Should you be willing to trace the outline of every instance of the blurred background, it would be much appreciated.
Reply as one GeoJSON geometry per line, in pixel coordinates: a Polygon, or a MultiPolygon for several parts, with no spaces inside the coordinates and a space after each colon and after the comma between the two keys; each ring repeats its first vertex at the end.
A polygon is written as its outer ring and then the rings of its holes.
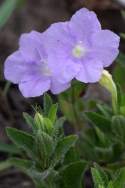
{"type": "MultiPolygon", "coordinates": [[[[26,111],[32,113],[31,105],[36,103],[41,104],[42,102],[42,97],[37,98],[33,99],[25,99],[21,94],[17,87],[5,81],[3,74],[4,62],[8,55],[15,51],[18,47],[18,40],[21,34],[32,30],[36,30],[42,32],[53,23],[55,22],[68,20],[74,12],[83,7],[87,7],[87,8],[96,12],[101,23],[103,28],[109,29],[115,32],[121,36],[121,40],[120,49],[121,53],[117,61],[120,63],[116,64],[114,63],[110,69],[112,72],[116,81],[118,80],[124,89],[125,72],[125,58],[124,56],[125,48],[125,0],[0,0],[0,142],[8,142],[5,132],[5,127],[10,126],[16,127],[22,129],[27,129],[22,117],[22,112],[26,111]]],[[[21,174],[14,171],[8,172],[0,174],[0,188],[16,188],[18,185],[18,188],[32,187],[29,181],[21,174]]],[[[0,152],[0,160],[4,159],[7,157],[0,152]]],[[[90,85],[90,90],[96,91],[97,86],[91,86],[95,88],[92,89],[90,85]]]]}

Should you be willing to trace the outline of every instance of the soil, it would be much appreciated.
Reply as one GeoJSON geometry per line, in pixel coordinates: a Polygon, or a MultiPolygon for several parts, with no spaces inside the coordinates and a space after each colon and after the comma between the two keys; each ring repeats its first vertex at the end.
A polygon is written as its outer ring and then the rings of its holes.
{"type": "Polygon", "coordinates": [[[10,188],[8,187],[15,188],[34,188],[34,186],[31,180],[23,174],[19,172],[15,169],[11,169],[1,174],[0,175],[0,187],[3,188],[10,188]]]}
{"type": "MultiPolygon", "coordinates": [[[[103,28],[108,28],[118,33],[125,32],[125,21],[121,14],[121,10],[124,10],[124,7],[115,1],[109,0],[32,0],[28,0],[24,3],[22,3],[21,7],[18,7],[11,16],[9,20],[5,26],[0,30],[0,91],[0,140],[5,142],[9,142],[5,133],[5,128],[8,126],[16,127],[17,128],[27,130],[25,129],[29,129],[23,120],[22,116],[22,112],[26,111],[32,114],[33,112],[31,105],[36,103],[42,105],[42,97],[37,98],[33,99],[25,99],[20,93],[17,86],[12,85],[8,91],[7,95],[4,95],[3,91],[6,83],[4,79],[3,72],[3,64],[7,56],[17,49],[19,36],[23,33],[28,32],[32,30],[43,31],[51,24],[55,22],[68,20],[73,13],[78,9],[84,6],[88,8],[96,11],[101,22],[103,28]]],[[[9,169],[8,171],[0,173],[0,188],[32,188],[33,186],[30,180],[24,175],[14,169],[9,169]]],[[[125,51],[125,46],[124,41],[121,41],[121,45],[120,47],[122,51],[125,51]]],[[[4,159],[6,154],[0,153],[0,159],[4,159]]],[[[97,92],[97,87],[94,86],[94,87],[97,92]]],[[[0,0],[1,5],[3,1],[0,0]]]]}

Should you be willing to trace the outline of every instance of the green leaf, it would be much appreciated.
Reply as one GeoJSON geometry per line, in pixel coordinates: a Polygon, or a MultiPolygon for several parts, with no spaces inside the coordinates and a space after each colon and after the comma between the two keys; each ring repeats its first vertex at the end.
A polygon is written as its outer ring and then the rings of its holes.
{"type": "Polygon", "coordinates": [[[72,85],[73,86],[69,89],[71,90],[70,93],[70,97],[72,92],[74,99],[77,99],[77,101],[79,97],[80,99],[81,95],[81,93],[82,95],[85,90],[86,86],[84,83],[77,80],[73,80],[72,85]]]}
{"type": "Polygon", "coordinates": [[[62,160],[63,160],[66,154],[69,150],[70,148],[74,146],[78,138],[76,135],[72,135],[65,137],[59,141],[55,150],[54,155],[54,162],[53,160],[54,164],[55,165],[61,161],[62,160]]]}
{"type": "Polygon", "coordinates": [[[120,168],[122,169],[118,170],[118,172],[116,172],[115,176],[115,180],[113,182],[113,188],[124,188],[125,186],[125,168],[120,168]]]}
{"type": "Polygon", "coordinates": [[[54,126],[53,135],[54,139],[56,140],[60,139],[60,136],[61,138],[63,134],[64,136],[63,125],[65,121],[65,119],[66,118],[62,117],[58,119],[57,119],[54,126]]]}
{"type": "Polygon", "coordinates": [[[43,115],[38,112],[35,114],[34,120],[35,126],[38,131],[39,129],[43,131],[44,131],[45,128],[43,120],[43,115]]]}
{"type": "Polygon", "coordinates": [[[41,114],[37,112],[35,115],[34,119],[35,125],[35,126],[37,129],[38,130],[42,130],[40,131],[46,132],[46,133],[51,135],[53,131],[54,128],[52,122],[49,118],[43,117],[42,114],[41,114]]]}
{"type": "Polygon", "coordinates": [[[108,112],[105,106],[104,108],[104,105],[102,105],[98,103],[96,105],[98,109],[99,109],[103,116],[105,116],[107,118],[111,117],[110,116],[109,110],[108,112]]]}
{"type": "Polygon", "coordinates": [[[107,174],[103,169],[103,168],[99,166],[99,165],[95,163],[94,166],[98,171],[99,172],[101,177],[103,181],[104,186],[107,186],[108,181],[109,183],[109,178],[107,174]]]}
{"type": "Polygon", "coordinates": [[[50,109],[49,111],[48,118],[52,121],[50,122],[55,123],[57,116],[58,104],[53,104],[50,109]]]}
{"type": "Polygon", "coordinates": [[[104,186],[100,185],[99,184],[98,188],[106,188],[104,186]]]}
{"type": "Polygon", "coordinates": [[[118,102],[118,106],[119,108],[122,104],[122,97],[123,99],[122,95],[123,97],[123,92],[121,87],[120,84],[117,84],[117,94],[118,102]]]}
{"type": "Polygon", "coordinates": [[[94,182],[95,187],[99,188],[97,187],[102,186],[105,188],[105,187],[108,182],[108,180],[107,175],[102,171],[104,170],[100,170],[98,166],[98,169],[96,166],[95,168],[91,168],[92,177],[94,182]]]}
{"type": "Polygon", "coordinates": [[[19,154],[20,152],[18,148],[14,145],[10,144],[7,144],[0,142],[0,151],[11,154],[19,154]]]}
{"type": "Polygon", "coordinates": [[[125,116],[125,104],[124,106],[120,106],[120,114],[125,116]]]}
{"type": "Polygon", "coordinates": [[[27,174],[27,175],[33,179],[33,181],[37,181],[38,182],[41,178],[41,184],[42,182],[42,173],[37,170],[36,165],[33,161],[23,159],[17,158],[12,158],[10,159],[11,165],[12,165],[18,168],[23,172],[27,174]]]}
{"type": "Polygon", "coordinates": [[[36,128],[35,125],[34,120],[28,113],[24,112],[23,115],[24,118],[27,124],[32,127],[32,128],[35,132],[36,128]]]}
{"type": "Polygon", "coordinates": [[[54,126],[56,128],[63,128],[63,125],[66,119],[64,118],[66,117],[61,117],[57,119],[54,126]]]}
{"type": "Polygon", "coordinates": [[[43,180],[41,179],[45,176],[46,172],[47,171],[44,171],[43,176],[42,178],[42,173],[37,170],[36,167],[35,163],[29,160],[22,159],[16,158],[11,158],[10,161],[12,165],[18,168],[22,171],[24,172],[34,180],[39,180],[39,179],[43,180]]]}
{"type": "Polygon", "coordinates": [[[0,162],[0,171],[6,170],[7,169],[11,167],[12,165],[10,161],[11,160],[5,160],[7,161],[0,162]]]}
{"type": "Polygon", "coordinates": [[[117,137],[118,141],[122,142],[121,141],[125,144],[125,117],[121,115],[116,115],[118,116],[113,116],[112,121],[112,130],[114,134],[115,137],[113,138],[116,139],[117,137]]]}
{"type": "Polygon", "coordinates": [[[66,188],[82,188],[82,177],[85,170],[87,166],[87,162],[85,161],[81,161],[83,160],[72,163],[68,164],[70,165],[65,166],[61,169],[60,174],[62,178],[63,186],[61,187],[66,188]]]}
{"type": "Polygon", "coordinates": [[[43,118],[44,128],[44,130],[47,134],[52,135],[54,128],[52,123],[50,119],[48,118],[43,118]]]}
{"type": "Polygon", "coordinates": [[[47,94],[44,94],[43,104],[44,112],[45,116],[48,116],[49,111],[53,103],[52,104],[52,100],[50,96],[46,93],[47,94]]]}
{"type": "Polygon", "coordinates": [[[21,0],[5,0],[1,7],[0,8],[0,28],[4,26],[13,12],[17,5],[17,3],[21,0]]]}
{"type": "Polygon", "coordinates": [[[70,148],[68,152],[66,153],[65,157],[64,164],[67,164],[75,162],[80,160],[80,156],[78,151],[77,151],[75,147],[71,147],[73,148],[70,148]]]}
{"type": "Polygon", "coordinates": [[[95,168],[91,168],[92,177],[94,182],[95,187],[98,188],[99,185],[104,185],[104,183],[102,177],[100,175],[99,171],[95,168]]]}
{"type": "Polygon", "coordinates": [[[120,35],[124,40],[125,38],[125,33],[120,33],[120,35]]]}
{"type": "Polygon", "coordinates": [[[117,61],[118,64],[123,63],[124,66],[125,54],[121,52],[120,53],[116,61],[117,61]]]}
{"type": "Polygon", "coordinates": [[[111,121],[103,116],[98,114],[95,112],[86,112],[85,115],[86,117],[92,124],[97,126],[98,127],[103,131],[109,132],[111,128],[110,125],[111,125],[111,121]]]}
{"type": "Polygon", "coordinates": [[[68,121],[74,124],[75,122],[76,124],[76,120],[74,115],[73,104],[70,102],[65,100],[65,98],[64,100],[60,94],[59,98],[59,102],[61,110],[64,115],[68,121]]]}
{"type": "Polygon", "coordinates": [[[35,180],[36,187],[39,188],[57,188],[58,186],[57,187],[57,183],[56,179],[57,181],[57,174],[59,173],[51,168],[50,168],[48,169],[47,169],[43,171],[39,171],[36,169],[29,169],[29,171],[28,172],[30,177],[35,180]]]}
{"type": "Polygon", "coordinates": [[[18,130],[14,128],[9,128],[9,127],[6,129],[8,137],[10,138],[12,142],[18,146],[18,147],[22,149],[27,153],[29,157],[34,157],[34,153],[33,149],[34,145],[34,138],[29,134],[22,131],[18,130]]]}
{"type": "Polygon", "coordinates": [[[95,131],[97,136],[99,140],[99,144],[100,143],[104,146],[106,146],[107,142],[107,139],[105,135],[99,128],[95,126],[94,129],[95,127],[95,131]]]}
{"type": "Polygon", "coordinates": [[[20,169],[21,170],[26,172],[27,170],[33,168],[34,164],[33,165],[32,161],[28,160],[26,160],[18,158],[11,158],[10,161],[11,165],[12,165],[20,169]]]}
{"type": "Polygon", "coordinates": [[[124,90],[125,88],[124,83],[125,77],[125,73],[124,75],[125,69],[125,55],[122,53],[120,53],[117,59],[117,62],[115,67],[113,71],[113,76],[115,83],[118,83],[124,90]]]}
{"type": "Polygon", "coordinates": [[[52,137],[45,133],[46,132],[39,131],[38,132],[35,139],[36,152],[37,154],[38,162],[43,169],[47,168],[50,162],[50,158],[53,152],[54,148],[54,143],[52,137]]]}
{"type": "Polygon", "coordinates": [[[101,159],[101,161],[110,162],[108,161],[112,160],[112,156],[114,159],[113,153],[114,155],[112,146],[113,145],[105,147],[101,147],[95,146],[95,148],[94,149],[98,157],[99,162],[101,159]]]}
{"type": "Polygon", "coordinates": [[[38,188],[47,188],[47,185],[43,182],[37,180],[33,183],[35,183],[35,187],[38,188]]]}
{"type": "Polygon", "coordinates": [[[115,188],[113,186],[113,182],[111,180],[108,184],[108,187],[106,188],[115,188]]]}

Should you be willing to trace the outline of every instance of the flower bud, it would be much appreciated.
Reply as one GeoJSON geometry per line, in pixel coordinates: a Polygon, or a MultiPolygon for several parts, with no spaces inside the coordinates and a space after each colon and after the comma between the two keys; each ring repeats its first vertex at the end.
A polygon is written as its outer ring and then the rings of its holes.
{"type": "Polygon", "coordinates": [[[110,92],[112,99],[112,105],[114,113],[117,113],[117,89],[115,84],[112,78],[112,76],[107,70],[103,70],[103,72],[100,80],[99,81],[100,85],[104,87],[110,92]]]}
{"type": "Polygon", "coordinates": [[[34,120],[37,128],[39,129],[43,129],[44,131],[44,121],[43,116],[39,113],[37,112],[35,115],[34,120]]]}

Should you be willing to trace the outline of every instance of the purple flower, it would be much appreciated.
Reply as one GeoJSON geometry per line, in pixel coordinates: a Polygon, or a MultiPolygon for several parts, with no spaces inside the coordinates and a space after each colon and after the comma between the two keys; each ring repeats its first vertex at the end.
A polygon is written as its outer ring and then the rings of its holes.
{"type": "Polygon", "coordinates": [[[52,93],[57,94],[65,90],[70,87],[70,83],[72,79],[76,78],[78,80],[86,83],[91,82],[96,82],[100,79],[103,69],[111,64],[117,56],[119,52],[118,48],[119,44],[119,37],[111,31],[107,30],[102,30],[99,22],[97,18],[95,13],[83,8],[74,15],[69,22],[60,22],[52,25],[42,34],[34,31],[28,34],[23,34],[20,39],[19,46],[19,50],[14,53],[8,57],[5,63],[5,68],[4,70],[5,78],[18,85],[20,90],[25,97],[33,97],[42,95],[45,91],[51,90],[52,93]]]}
{"type": "Polygon", "coordinates": [[[84,8],[83,8],[75,13],[69,22],[62,22],[51,25],[48,30],[43,33],[43,39],[45,43],[46,48],[49,54],[53,53],[56,59],[58,59],[60,63],[66,64],[70,62],[69,70],[65,70],[67,75],[67,71],[71,72],[70,74],[74,75],[77,80],[87,83],[91,83],[99,81],[104,67],[110,66],[117,56],[119,52],[118,48],[119,46],[119,36],[108,30],[101,30],[101,26],[95,13],[84,8]],[[77,73],[75,72],[77,68],[77,73]]]}
{"type": "Polygon", "coordinates": [[[70,83],[69,80],[73,79],[72,72],[70,75],[70,71],[74,72],[78,70],[73,70],[72,66],[71,68],[70,66],[70,59],[67,65],[65,67],[64,65],[64,61],[63,64],[62,64],[56,60],[52,53],[48,56],[48,55],[45,50],[42,41],[42,34],[38,33],[39,32],[32,31],[31,33],[22,35],[19,42],[19,50],[14,53],[8,57],[5,63],[5,67],[4,72],[5,78],[16,84],[19,84],[19,88],[22,93],[25,97],[33,97],[42,95],[42,94],[50,89],[52,93],[56,94],[61,92],[65,90],[69,87],[70,87],[70,83]],[[65,74],[65,72],[69,72],[69,74],[65,74]]]}

